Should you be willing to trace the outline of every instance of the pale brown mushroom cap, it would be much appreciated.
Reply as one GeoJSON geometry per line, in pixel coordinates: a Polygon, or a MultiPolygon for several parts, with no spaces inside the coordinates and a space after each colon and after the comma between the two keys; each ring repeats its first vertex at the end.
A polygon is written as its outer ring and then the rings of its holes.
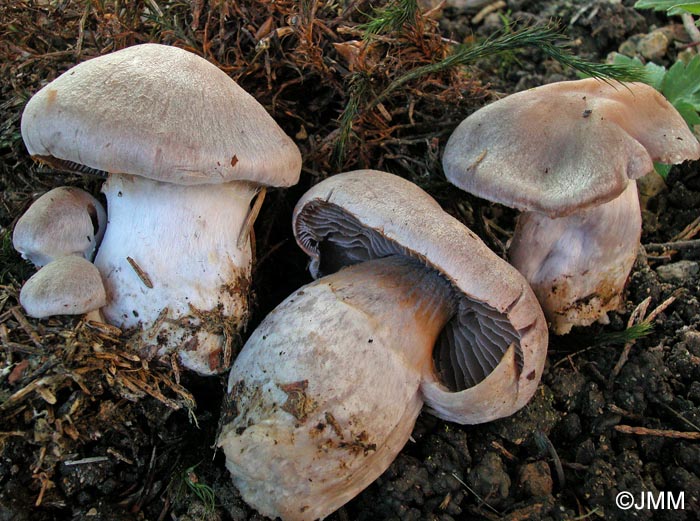
{"type": "Polygon", "coordinates": [[[142,44],[86,61],[70,69],[33,96],[24,110],[21,127],[23,139],[31,156],[56,158],[110,173],[128,173],[166,182],[189,185],[222,183],[237,180],[249,180],[271,186],[289,186],[297,183],[301,167],[301,157],[297,147],[259,103],[216,66],[194,54],[178,48],[156,44],[142,44]]]}
{"type": "Polygon", "coordinates": [[[547,349],[547,327],[541,308],[527,282],[518,271],[494,254],[480,239],[461,223],[442,210],[435,200],[417,186],[399,177],[380,171],[362,170],[335,175],[313,187],[298,202],[293,215],[293,226],[298,243],[312,259],[312,272],[321,273],[366,260],[400,254],[418,259],[438,272],[452,284],[459,296],[458,313],[445,329],[444,336],[435,348],[435,374],[425,375],[422,391],[427,404],[440,417],[461,423],[479,423],[511,414],[523,406],[533,394],[541,376],[547,349]],[[503,360],[509,371],[493,371],[503,360]],[[497,372],[501,378],[488,377],[497,372]]]}
{"type": "Polygon", "coordinates": [[[20,292],[20,302],[29,316],[37,318],[44,318],[56,315],[74,315],[86,313],[98,309],[106,304],[106,295],[102,279],[98,270],[92,263],[81,257],[73,255],[59,258],[49,263],[27,280],[20,292]]]}
{"type": "Polygon", "coordinates": [[[35,201],[16,223],[13,233],[13,247],[36,266],[42,266],[61,256],[78,255],[91,260],[104,233],[106,226],[106,213],[101,203],[89,193],[74,187],[58,187],[44,194],[35,201]]]}
{"type": "Polygon", "coordinates": [[[490,104],[472,114],[459,125],[448,141],[443,158],[444,173],[451,183],[482,198],[522,210],[537,211],[553,217],[567,215],[584,207],[609,201],[621,194],[630,179],[637,179],[652,170],[654,161],[670,164],[700,158],[700,145],[681,116],[663,96],[650,86],[640,83],[608,83],[593,79],[553,83],[514,94],[490,104]]]}

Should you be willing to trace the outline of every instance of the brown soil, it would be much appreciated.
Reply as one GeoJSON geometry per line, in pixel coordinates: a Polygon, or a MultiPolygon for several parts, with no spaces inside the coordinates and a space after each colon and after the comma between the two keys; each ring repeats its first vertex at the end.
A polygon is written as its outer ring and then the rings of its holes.
{"type": "MultiPolygon", "coordinates": [[[[450,71],[402,87],[384,102],[390,122],[378,110],[360,111],[342,156],[336,155],[342,111],[350,100],[352,66],[330,47],[358,37],[341,29],[355,26],[371,8],[368,3],[322,4],[287,2],[159,2],[164,13],[155,19],[134,15],[153,2],[132,2],[137,8],[117,11],[104,2],[43,2],[27,0],[0,4],[0,224],[3,238],[0,254],[0,521],[69,519],[234,520],[263,519],[244,504],[228,477],[221,454],[212,450],[226,378],[199,378],[135,358],[118,331],[90,328],[77,318],[26,319],[17,303],[18,289],[34,270],[12,250],[9,237],[13,224],[35,197],[58,185],[79,186],[98,196],[101,180],[57,173],[30,161],[19,136],[19,119],[25,102],[38,88],[80,60],[144,41],[178,44],[204,55],[228,72],[261,101],[303,150],[305,165],[299,186],[270,193],[256,225],[258,263],[253,277],[254,309],[248,332],[277,304],[309,279],[304,256],[294,243],[289,225],[292,207],[306,188],[333,172],[369,166],[391,171],[418,183],[501,254],[507,236],[496,235],[488,222],[511,231],[514,213],[458,192],[444,181],[439,161],[446,138],[462,117],[494,97],[552,81],[574,78],[575,74],[531,49],[506,59],[481,62],[467,73],[450,71]],[[214,505],[208,503],[202,483],[213,491],[214,505]],[[294,25],[291,35],[279,30],[294,25]]],[[[533,401],[515,416],[485,425],[462,427],[421,414],[410,441],[386,473],[328,520],[468,520],[697,519],[700,515],[700,280],[697,247],[663,251],[651,245],[640,254],[630,279],[624,312],[610,314],[610,324],[582,328],[564,337],[552,338],[544,377],[533,401]],[[618,491],[684,492],[685,510],[620,510],[614,503],[618,491]],[[633,310],[649,297],[648,313],[665,303],[649,335],[632,343],[627,361],[616,369],[625,347],[608,334],[624,330],[633,310]]],[[[409,34],[387,39],[358,66],[378,93],[409,68],[423,65],[447,50],[439,36],[466,42],[493,34],[508,19],[537,23],[557,18],[575,43],[573,51],[591,61],[600,61],[631,37],[671,23],[663,15],[635,10],[632,2],[511,0],[494,15],[474,24],[475,10],[445,9],[437,20],[409,34]],[[389,65],[385,57],[401,56],[389,65]]],[[[645,204],[643,245],[664,243],[679,237],[700,215],[700,171],[696,163],[673,168],[664,189],[645,204]]],[[[675,41],[656,62],[670,65],[684,44],[675,41]]]]}

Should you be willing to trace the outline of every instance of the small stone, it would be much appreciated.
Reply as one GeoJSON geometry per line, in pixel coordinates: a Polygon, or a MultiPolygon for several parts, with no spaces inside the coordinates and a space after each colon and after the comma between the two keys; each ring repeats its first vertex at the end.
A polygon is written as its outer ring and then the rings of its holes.
{"type": "Polygon", "coordinates": [[[646,209],[648,204],[648,200],[667,190],[667,186],[665,180],[655,171],[653,170],[636,181],[640,200],[642,208],[646,209]]]}
{"type": "Polygon", "coordinates": [[[638,52],[644,57],[650,60],[659,59],[665,56],[668,50],[669,40],[666,34],[662,31],[656,30],[641,38],[637,46],[638,52]]]}
{"type": "Polygon", "coordinates": [[[697,262],[686,260],[682,260],[671,264],[659,266],[656,271],[660,279],[665,282],[683,281],[688,279],[695,275],[700,271],[700,267],[697,262]]]}
{"type": "MultiPolygon", "coordinates": [[[[641,34],[633,35],[623,42],[622,42],[618,48],[618,53],[628,57],[635,58],[638,54],[638,45],[641,39],[647,35],[641,34]]],[[[613,61],[616,53],[610,53],[607,58],[607,62],[610,63],[613,61]]]]}
{"type": "Polygon", "coordinates": [[[618,49],[618,53],[625,56],[633,58],[637,55],[637,42],[632,39],[628,39],[621,43],[618,49]]]}
{"type": "Polygon", "coordinates": [[[696,382],[692,382],[688,391],[688,396],[687,394],[688,399],[692,401],[696,404],[700,404],[700,382],[694,381],[696,382]]]}
{"type": "Polygon", "coordinates": [[[696,50],[692,48],[688,48],[682,50],[678,52],[677,57],[677,61],[680,61],[687,65],[697,54],[696,50]]]}
{"type": "Polygon", "coordinates": [[[521,466],[518,473],[517,483],[518,489],[524,498],[535,497],[543,497],[551,495],[553,487],[553,482],[549,465],[544,461],[535,461],[537,462],[528,463],[521,466]]]}
{"type": "Polygon", "coordinates": [[[469,480],[471,485],[479,496],[490,498],[492,504],[497,504],[508,497],[511,484],[510,478],[500,457],[495,452],[488,452],[484,456],[480,463],[473,468],[469,474],[469,480]]]}

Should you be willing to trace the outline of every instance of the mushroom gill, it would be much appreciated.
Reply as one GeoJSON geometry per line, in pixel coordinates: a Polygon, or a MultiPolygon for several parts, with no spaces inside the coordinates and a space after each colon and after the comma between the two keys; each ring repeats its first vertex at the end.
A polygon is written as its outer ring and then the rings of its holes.
{"type": "MultiPolygon", "coordinates": [[[[434,370],[439,381],[453,393],[475,386],[486,378],[498,366],[510,345],[515,344],[516,365],[520,371],[523,366],[523,356],[520,347],[520,334],[500,312],[482,302],[474,300],[455,288],[452,281],[448,281],[451,286],[454,300],[458,302],[455,314],[446,324],[437,339],[433,353],[434,370]]],[[[311,259],[310,271],[315,278],[334,272],[342,267],[394,255],[399,255],[416,259],[429,269],[434,270],[433,266],[425,256],[410,250],[382,235],[379,231],[366,227],[353,215],[338,205],[322,201],[314,201],[303,208],[297,219],[296,230],[299,242],[311,259]]],[[[446,279],[445,275],[436,271],[436,275],[446,279]]]]}

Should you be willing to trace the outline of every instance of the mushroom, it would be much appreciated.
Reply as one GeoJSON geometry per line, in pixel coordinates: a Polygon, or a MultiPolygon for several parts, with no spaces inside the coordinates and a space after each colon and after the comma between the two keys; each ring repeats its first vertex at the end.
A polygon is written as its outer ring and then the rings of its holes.
{"type": "Polygon", "coordinates": [[[44,318],[56,315],[70,315],[87,314],[87,318],[102,321],[98,311],[106,302],[106,296],[104,286],[98,269],[89,261],[80,256],[70,255],[55,259],[44,266],[25,282],[20,293],[20,302],[29,316],[36,318],[44,318]]]}
{"type": "Polygon", "coordinates": [[[251,336],[231,368],[218,441],[233,479],[245,500],[266,516],[308,521],[326,516],[354,497],[386,469],[408,439],[424,402],[435,416],[459,423],[480,423],[510,415],[526,404],[535,390],[542,373],[547,347],[547,328],[540,306],[524,278],[417,186],[389,173],[367,170],[334,175],[309,190],[296,205],[293,226],[299,246],[311,257],[311,273],[319,279],[299,289],[269,314],[251,336]]]}
{"type": "Polygon", "coordinates": [[[26,104],[21,127],[25,144],[34,158],[65,169],[109,175],[102,189],[108,204],[108,227],[95,262],[106,283],[108,302],[102,311],[109,322],[122,328],[140,330],[140,344],[165,356],[177,351],[183,366],[205,375],[225,370],[231,359],[230,341],[246,325],[252,258],[250,232],[262,196],[251,207],[251,200],[267,186],[288,186],[297,182],[301,167],[300,151],[262,106],[223,72],[203,58],[179,48],[144,43],[80,63],[43,88],[26,104]]]}
{"type": "Polygon", "coordinates": [[[641,236],[641,220],[635,180],[651,171],[654,161],[672,164],[700,157],[700,145],[681,116],[665,98],[651,87],[641,83],[611,84],[592,79],[554,83],[514,94],[483,107],[463,121],[448,140],[443,157],[444,173],[450,182],[470,193],[523,211],[519,218],[509,249],[510,260],[532,285],[555,334],[566,334],[575,325],[589,325],[597,320],[606,321],[608,311],[618,309],[622,302],[622,293],[636,256],[641,236]]]}
{"type": "Polygon", "coordinates": [[[106,228],[106,213],[101,203],[89,193],[74,187],[58,187],[44,194],[35,201],[16,223],[13,234],[13,247],[27,260],[40,267],[59,257],[70,255],[77,255],[91,261],[106,228]]]}

